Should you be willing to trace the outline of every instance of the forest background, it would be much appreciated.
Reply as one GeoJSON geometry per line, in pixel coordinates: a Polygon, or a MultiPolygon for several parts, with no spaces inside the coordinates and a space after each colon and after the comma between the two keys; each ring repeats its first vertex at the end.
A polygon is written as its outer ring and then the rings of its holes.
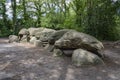
{"type": "Polygon", "coordinates": [[[0,36],[3,37],[13,34],[18,34],[19,30],[23,28],[38,27],[43,27],[55,29],[57,30],[62,29],[74,29],[78,31],[86,33],[92,35],[97,38],[101,40],[116,40],[120,39],[120,0],[0,0],[0,36]]]}

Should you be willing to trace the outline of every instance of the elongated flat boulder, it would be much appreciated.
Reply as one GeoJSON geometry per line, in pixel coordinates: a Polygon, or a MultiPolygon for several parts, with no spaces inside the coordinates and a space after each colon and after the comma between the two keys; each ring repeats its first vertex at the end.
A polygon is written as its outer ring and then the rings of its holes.
{"type": "Polygon", "coordinates": [[[66,50],[71,49],[76,49],[81,48],[92,52],[100,56],[103,56],[103,54],[99,52],[104,48],[104,47],[102,43],[103,42],[101,42],[94,37],[87,34],[75,31],[71,30],[73,31],[69,31],[64,34],[60,39],[55,42],[55,47],[62,49],[68,49],[66,50]]]}

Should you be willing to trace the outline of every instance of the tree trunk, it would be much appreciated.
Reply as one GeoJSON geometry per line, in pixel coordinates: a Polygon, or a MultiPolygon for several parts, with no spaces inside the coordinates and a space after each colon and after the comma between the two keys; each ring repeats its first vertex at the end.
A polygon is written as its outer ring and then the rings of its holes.
{"type": "Polygon", "coordinates": [[[13,12],[13,34],[16,34],[17,32],[16,19],[17,21],[16,10],[16,0],[11,0],[13,12]]]}
{"type": "Polygon", "coordinates": [[[27,18],[27,13],[26,8],[26,4],[25,0],[23,0],[22,4],[23,6],[23,13],[24,19],[26,22],[27,18]]]}
{"type": "Polygon", "coordinates": [[[7,27],[6,23],[7,19],[6,10],[5,3],[2,3],[2,6],[3,10],[2,15],[3,19],[4,27],[7,27]]]}

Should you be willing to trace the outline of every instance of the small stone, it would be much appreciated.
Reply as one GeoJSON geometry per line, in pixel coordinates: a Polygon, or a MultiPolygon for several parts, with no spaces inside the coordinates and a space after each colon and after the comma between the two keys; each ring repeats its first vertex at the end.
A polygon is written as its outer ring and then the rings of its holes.
{"type": "Polygon", "coordinates": [[[57,57],[58,56],[62,56],[63,54],[63,52],[59,49],[54,49],[53,54],[53,56],[57,57]]]}

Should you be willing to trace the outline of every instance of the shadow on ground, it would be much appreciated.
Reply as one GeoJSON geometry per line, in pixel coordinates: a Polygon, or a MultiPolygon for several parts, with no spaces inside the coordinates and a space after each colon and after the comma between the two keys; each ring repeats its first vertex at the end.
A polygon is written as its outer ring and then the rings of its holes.
{"type": "Polygon", "coordinates": [[[24,44],[18,43],[7,43],[7,39],[0,39],[0,80],[120,80],[120,54],[120,50],[116,48],[108,48],[110,47],[105,48],[104,52],[106,56],[105,61],[105,65],[92,66],[76,67],[72,65],[70,57],[53,57],[51,53],[46,50],[45,50],[42,48],[37,48],[29,44],[25,43],[24,44]]]}

